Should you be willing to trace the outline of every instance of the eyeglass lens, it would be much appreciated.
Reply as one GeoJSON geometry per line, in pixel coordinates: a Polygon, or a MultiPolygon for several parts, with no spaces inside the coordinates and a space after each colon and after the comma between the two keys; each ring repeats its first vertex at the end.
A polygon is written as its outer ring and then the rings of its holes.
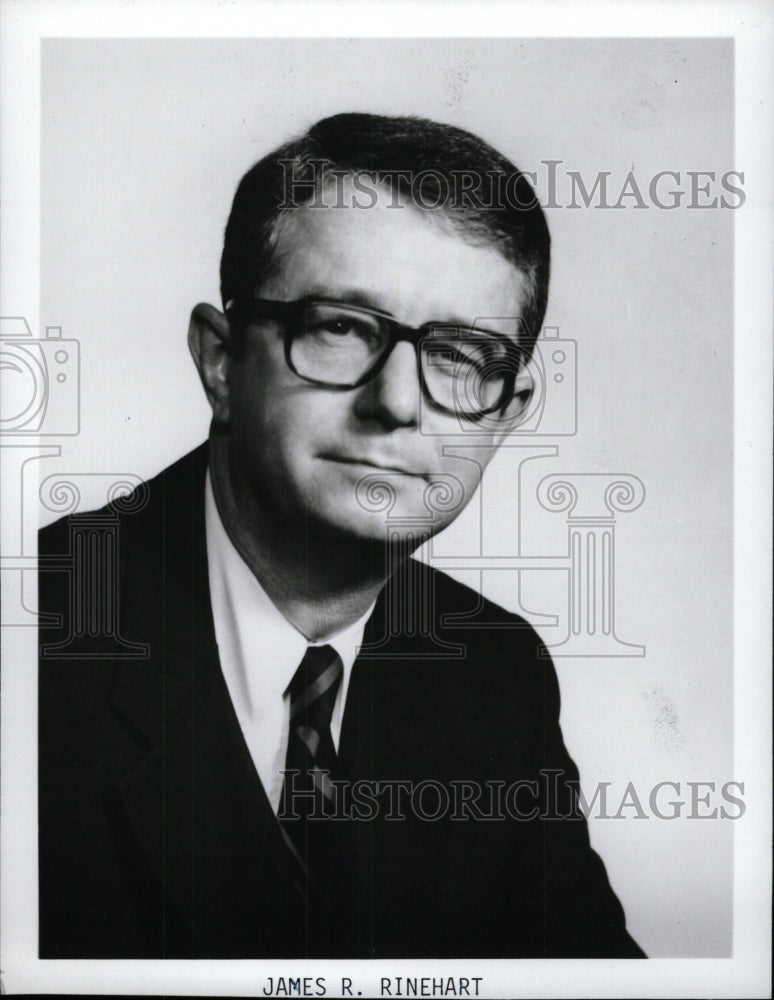
{"type": "MultiPolygon", "coordinates": [[[[428,392],[436,404],[451,412],[482,414],[501,407],[518,368],[518,357],[501,339],[481,331],[440,324],[425,328],[418,347],[423,378],[428,392]]],[[[377,367],[392,343],[391,324],[386,318],[339,304],[312,302],[307,305],[294,332],[289,357],[298,375],[309,380],[345,387],[357,384],[373,369],[377,367]]]]}

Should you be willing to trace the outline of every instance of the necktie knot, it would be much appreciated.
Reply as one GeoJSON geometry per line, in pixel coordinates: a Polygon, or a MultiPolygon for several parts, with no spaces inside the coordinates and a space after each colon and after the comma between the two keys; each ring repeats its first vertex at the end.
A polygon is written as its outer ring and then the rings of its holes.
{"type": "Polygon", "coordinates": [[[330,645],[308,648],[289,685],[291,727],[303,726],[314,729],[320,734],[329,729],[334,706],[343,675],[343,665],[339,656],[330,645]]]}

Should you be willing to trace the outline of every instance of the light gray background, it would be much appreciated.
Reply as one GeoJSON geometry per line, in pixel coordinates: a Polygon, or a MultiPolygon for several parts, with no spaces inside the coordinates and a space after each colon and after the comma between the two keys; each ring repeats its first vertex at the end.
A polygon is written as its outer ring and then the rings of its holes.
{"type": "MultiPolygon", "coordinates": [[[[188,314],[196,300],[219,301],[217,275],[222,233],[235,186],[244,171],[268,149],[322,116],[344,110],[420,114],[468,127],[538,176],[538,194],[545,200],[543,160],[557,159],[589,180],[609,169],[614,193],[632,165],[644,186],[658,170],[731,170],[733,163],[733,49],[730,40],[314,40],[52,40],[43,42],[41,77],[41,321],[80,341],[82,358],[81,434],[64,442],[62,458],[41,461],[41,474],[90,471],[151,475],[205,437],[209,414],[185,345],[188,314]]],[[[564,732],[586,787],[609,780],[614,803],[631,780],[644,800],[657,781],[687,782],[732,780],[732,509],[733,211],[628,209],[548,209],[554,244],[552,290],[546,322],[579,343],[579,433],[559,442],[559,457],[540,462],[540,475],[562,472],[630,472],[646,483],[647,501],[618,524],[617,625],[621,638],[647,646],[644,659],[559,660],[564,732]]],[[[652,956],[721,956],[731,954],[732,821],[632,819],[591,821],[592,842],[603,856],[634,936],[652,956]]],[[[487,552],[513,551],[516,452],[508,450],[492,466],[486,508],[487,552]]],[[[536,509],[534,492],[521,499],[526,550],[541,555],[563,555],[564,521],[536,509]]],[[[525,581],[525,601],[536,610],[562,615],[563,573],[554,586],[525,581]]],[[[440,543],[443,553],[466,552],[479,510],[474,505],[440,543]]],[[[506,606],[516,607],[512,575],[484,574],[482,588],[506,606]]]]}

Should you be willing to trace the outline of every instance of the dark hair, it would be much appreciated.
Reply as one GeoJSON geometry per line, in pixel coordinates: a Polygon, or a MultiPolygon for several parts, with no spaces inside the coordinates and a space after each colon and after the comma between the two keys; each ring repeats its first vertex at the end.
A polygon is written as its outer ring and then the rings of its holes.
{"type": "Polygon", "coordinates": [[[221,265],[221,296],[230,318],[239,327],[243,323],[256,284],[278,266],[276,251],[280,219],[289,211],[316,198],[332,172],[367,175],[374,182],[391,186],[392,192],[420,210],[439,211],[467,242],[496,248],[527,278],[527,293],[522,312],[522,345],[529,353],[539,333],[547,304],[550,256],[550,238],[545,217],[530,183],[515,165],[482,140],[463,129],[416,117],[388,117],[362,113],[346,113],[323,119],[304,133],[265,156],[246,173],[237,189],[226,228],[221,265]]]}

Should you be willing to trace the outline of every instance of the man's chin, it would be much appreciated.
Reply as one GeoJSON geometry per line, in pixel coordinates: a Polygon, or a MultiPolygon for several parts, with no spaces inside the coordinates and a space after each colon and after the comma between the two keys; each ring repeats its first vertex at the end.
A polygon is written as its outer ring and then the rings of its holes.
{"type": "Polygon", "coordinates": [[[308,519],[311,529],[323,536],[338,540],[343,544],[359,544],[383,547],[408,547],[412,550],[418,547],[439,529],[428,516],[427,512],[418,513],[413,505],[405,507],[398,503],[388,511],[369,511],[358,505],[336,508],[327,515],[319,511],[308,519]]]}

